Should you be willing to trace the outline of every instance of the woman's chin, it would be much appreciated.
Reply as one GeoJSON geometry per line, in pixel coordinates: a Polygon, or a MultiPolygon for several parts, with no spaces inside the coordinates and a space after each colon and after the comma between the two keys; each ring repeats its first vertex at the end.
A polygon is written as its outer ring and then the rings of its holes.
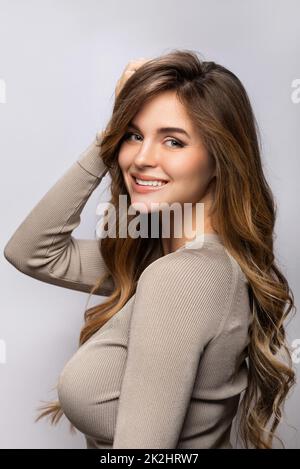
{"type": "Polygon", "coordinates": [[[158,211],[159,207],[159,202],[154,203],[153,201],[147,200],[138,200],[135,197],[131,199],[131,203],[130,206],[134,208],[137,211],[141,213],[149,213],[158,211]]]}
{"type": "Polygon", "coordinates": [[[138,212],[143,213],[149,213],[151,210],[150,203],[146,201],[144,202],[143,202],[135,199],[131,201],[131,207],[138,212]]]}

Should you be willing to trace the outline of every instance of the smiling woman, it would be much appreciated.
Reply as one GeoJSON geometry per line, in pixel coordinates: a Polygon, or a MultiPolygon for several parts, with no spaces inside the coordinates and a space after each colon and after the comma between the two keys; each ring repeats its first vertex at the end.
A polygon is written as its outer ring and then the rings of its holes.
{"type": "MultiPolygon", "coordinates": [[[[175,203],[182,205],[186,203],[198,204],[203,203],[205,208],[205,232],[213,231],[209,210],[212,201],[215,178],[215,167],[214,158],[207,151],[193,122],[186,111],[185,107],[178,98],[176,92],[172,90],[163,92],[149,100],[143,105],[135,116],[135,122],[128,125],[130,129],[135,129],[140,134],[126,133],[119,150],[118,160],[132,205],[143,203],[150,212],[156,208],[158,203],[167,206],[171,206],[175,203]],[[141,180],[145,179],[154,181],[145,183],[135,180],[134,175],[141,180]],[[184,141],[177,141],[178,135],[184,135],[184,141]],[[138,138],[129,140],[129,136],[138,138]],[[159,180],[168,181],[162,184],[159,180]]],[[[183,237],[178,240],[173,235],[172,250],[188,240],[183,237]]],[[[196,227],[196,210],[193,210],[191,224],[196,227]]],[[[167,243],[163,240],[165,250],[167,250],[167,243]]],[[[176,227],[171,226],[173,234],[176,227]]]]}
{"type": "MultiPolygon", "coordinates": [[[[255,118],[246,92],[241,82],[231,71],[214,62],[202,61],[191,51],[176,51],[145,62],[120,83],[111,118],[103,134],[98,134],[91,144],[30,212],[6,245],[4,255],[18,270],[39,280],[70,289],[105,295],[105,300],[85,312],[85,322],[80,334],[79,348],[60,373],[57,389],[59,400],[43,407],[39,417],[50,415],[54,424],[64,415],[86,438],[87,448],[231,448],[231,428],[242,394],[239,430],[245,447],[271,448],[285,399],[295,380],[285,334],[284,321],[294,306],[293,295],[285,278],[274,261],[273,232],[276,211],[272,194],[263,173],[255,118]],[[154,238],[150,229],[147,237],[103,237],[100,241],[75,239],[72,233],[80,222],[80,215],[88,199],[108,170],[111,177],[111,204],[120,215],[120,196],[127,196],[127,206],[141,202],[146,206],[145,218],[152,216],[154,202],[168,205],[205,204],[205,229],[191,241],[175,238],[173,231],[168,238],[154,238]],[[287,361],[283,360],[282,352],[286,352],[287,361]]],[[[129,216],[126,222],[127,233],[132,220],[129,216]]],[[[121,224],[119,215],[114,224],[121,224]]]]}

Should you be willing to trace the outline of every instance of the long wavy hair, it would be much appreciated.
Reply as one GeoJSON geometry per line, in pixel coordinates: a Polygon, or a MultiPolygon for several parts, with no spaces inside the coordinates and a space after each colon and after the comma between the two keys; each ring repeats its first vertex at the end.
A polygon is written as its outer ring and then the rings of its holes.
{"type": "MultiPolygon", "coordinates": [[[[292,309],[296,310],[293,293],[290,289],[287,280],[276,264],[273,251],[274,229],[277,208],[273,195],[264,175],[261,158],[261,139],[258,126],[246,90],[236,75],[223,66],[211,61],[203,61],[193,50],[174,50],[144,63],[126,82],[114,102],[112,114],[98,142],[99,154],[106,166],[111,177],[111,203],[119,215],[119,195],[124,194],[129,196],[118,161],[118,153],[129,123],[145,102],[163,92],[173,90],[201,135],[203,142],[216,164],[215,189],[214,199],[210,211],[224,245],[241,267],[248,280],[249,301],[253,317],[249,331],[248,360],[248,384],[240,403],[240,435],[246,448],[271,448],[276,429],[282,418],[283,406],[289,390],[295,383],[295,374],[292,366],[291,351],[287,343],[284,322],[292,309]]],[[[102,303],[85,310],[84,315],[85,323],[80,333],[79,347],[85,342],[125,305],[135,292],[140,274],[150,263],[159,238],[117,238],[101,238],[99,247],[109,273],[98,280],[91,290],[90,295],[98,290],[108,275],[114,280],[114,290],[102,303]]],[[[47,415],[51,417],[51,423],[56,424],[64,413],[58,400],[38,408],[43,410],[35,421],[47,415]]],[[[70,431],[75,431],[72,423],[70,431]]]]}

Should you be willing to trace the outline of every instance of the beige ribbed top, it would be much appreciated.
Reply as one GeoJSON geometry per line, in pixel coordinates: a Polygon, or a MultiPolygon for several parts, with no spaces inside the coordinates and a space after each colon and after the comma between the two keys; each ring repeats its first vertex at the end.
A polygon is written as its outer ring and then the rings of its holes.
{"type": "MultiPolygon", "coordinates": [[[[174,252],[164,255],[160,252],[141,274],[135,293],[122,309],[80,347],[64,367],[59,377],[58,396],[65,414],[75,427],[85,435],[88,448],[230,448],[230,430],[239,402],[240,394],[247,386],[247,362],[248,329],[251,319],[247,280],[236,260],[228,253],[217,234],[205,234],[203,243],[197,238],[174,252]]],[[[89,197],[99,184],[106,171],[95,144],[99,138],[98,133],[95,139],[30,212],[9,240],[4,250],[5,258],[21,272],[41,281],[71,289],[88,292],[102,274],[107,271],[99,249],[99,239],[86,240],[73,238],[72,231],[80,224],[80,215],[89,197]]],[[[109,295],[114,287],[110,277],[97,295],[109,295]]]]}

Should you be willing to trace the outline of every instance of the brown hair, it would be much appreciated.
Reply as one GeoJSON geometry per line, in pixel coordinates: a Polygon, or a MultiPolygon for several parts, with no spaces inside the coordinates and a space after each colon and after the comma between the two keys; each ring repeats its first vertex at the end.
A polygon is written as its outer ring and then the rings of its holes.
{"type": "MultiPolygon", "coordinates": [[[[294,297],[286,279],[275,263],[273,249],[274,227],[276,215],[276,207],[272,193],[263,173],[258,126],[247,93],[238,77],[226,68],[212,61],[202,61],[193,50],[174,50],[166,54],[150,60],[144,64],[129,78],[115,100],[112,114],[99,145],[99,158],[103,159],[111,177],[111,201],[118,215],[119,195],[125,194],[129,197],[118,162],[118,152],[129,123],[146,101],[167,90],[174,90],[198,130],[209,153],[214,159],[216,166],[215,195],[211,209],[220,236],[224,245],[235,258],[248,279],[249,297],[253,318],[249,331],[250,340],[248,348],[248,384],[240,404],[240,433],[246,448],[271,448],[276,429],[282,417],[282,407],[290,389],[295,383],[290,350],[285,341],[284,321],[294,306],[294,297]],[[279,357],[280,352],[285,352],[285,356],[279,357]]],[[[117,238],[101,239],[101,253],[115,284],[114,292],[103,302],[84,311],[85,323],[80,334],[80,346],[122,308],[134,293],[140,274],[150,262],[152,253],[158,240],[149,238],[117,238]]],[[[45,406],[43,411],[36,420],[51,414],[53,424],[64,414],[57,400],[45,406]]],[[[104,281],[102,277],[93,288],[90,294],[94,293],[104,281]]]]}

